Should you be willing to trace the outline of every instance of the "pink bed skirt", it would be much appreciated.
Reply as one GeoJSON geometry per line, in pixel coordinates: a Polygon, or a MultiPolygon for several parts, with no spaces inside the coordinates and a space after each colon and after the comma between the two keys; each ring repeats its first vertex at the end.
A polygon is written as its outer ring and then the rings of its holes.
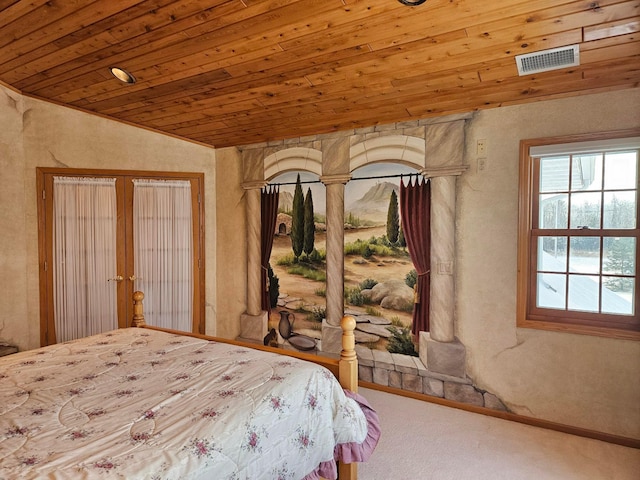
{"type": "Polygon", "coordinates": [[[360,406],[365,416],[368,426],[367,436],[362,443],[357,443],[353,442],[336,445],[334,449],[334,459],[320,464],[316,470],[305,476],[303,480],[320,480],[321,478],[329,480],[333,480],[337,479],[337,460],[344,463],[365,462],[369,459],[377,444],[381,434],[380,424],[378,416],[375,411],[364,397],[345,389],[345,394],[350,398],[354,399],[360,406]]]}

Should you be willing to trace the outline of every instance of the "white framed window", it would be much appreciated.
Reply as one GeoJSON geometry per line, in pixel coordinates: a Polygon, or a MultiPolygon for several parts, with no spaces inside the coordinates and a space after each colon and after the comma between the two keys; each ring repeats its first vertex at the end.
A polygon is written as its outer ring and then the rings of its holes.
{"type": "Polygon", "coordinates": [[[637,261],[640,249],[639,235],[638,186],[640,155],[640,130],[521,141],[518,253],[518,326],[629,338],[640,338],[640,323],[638,311],[638,280],[637,261]]]}

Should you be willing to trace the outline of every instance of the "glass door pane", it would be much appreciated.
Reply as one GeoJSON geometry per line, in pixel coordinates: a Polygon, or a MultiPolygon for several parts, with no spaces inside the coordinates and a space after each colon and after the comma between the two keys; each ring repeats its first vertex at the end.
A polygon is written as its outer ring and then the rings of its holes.
{"type": "Polygon", "coordinates": [[[115,178],[68,177],[56,176],[53,180],[53,296],[55,335],[57,342],[63,342],[118,328],[117,288],[124,278],[118,273],[117,254],[117,207],[115,178]]]}
{"type": "Polygon", "coordinates": [[[135,289],[143,292],[145,296],[144,303],[145,319],[148,324],[165,328],[187,331],[193,331],[193,260],[194,256],[191,182],[187,180],[133,179],[133,257],[134,261],[135,289]]]}

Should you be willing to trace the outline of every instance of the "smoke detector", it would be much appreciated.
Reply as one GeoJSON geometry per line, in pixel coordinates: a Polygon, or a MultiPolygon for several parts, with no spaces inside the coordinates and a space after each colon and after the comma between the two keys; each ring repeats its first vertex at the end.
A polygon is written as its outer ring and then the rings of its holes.
{"type": "Polygon", "coordinates": [[[565,68],[579,65],[579,47],[577,44],[569,46],[545,50],[523,55],[515,55],[519,76],[565,68]]]}

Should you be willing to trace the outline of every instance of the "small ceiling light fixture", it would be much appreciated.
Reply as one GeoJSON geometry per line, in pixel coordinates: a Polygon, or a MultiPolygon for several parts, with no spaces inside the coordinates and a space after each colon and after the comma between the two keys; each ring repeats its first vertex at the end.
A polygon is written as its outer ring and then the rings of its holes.
{"type": "Polygon", "coordinates": [[[397,0],[402,4],[408,6],[417,6],[422,4],[426,2],[426,0],[397,0]]]}
{"type": "Polygon", "coordinates": [[[136,83],[136,79],[132,74],[125,70],[119,67],[109,67],[111,74],[116,78],[122,82],[128,84],[132,84],[136,83]]]}

